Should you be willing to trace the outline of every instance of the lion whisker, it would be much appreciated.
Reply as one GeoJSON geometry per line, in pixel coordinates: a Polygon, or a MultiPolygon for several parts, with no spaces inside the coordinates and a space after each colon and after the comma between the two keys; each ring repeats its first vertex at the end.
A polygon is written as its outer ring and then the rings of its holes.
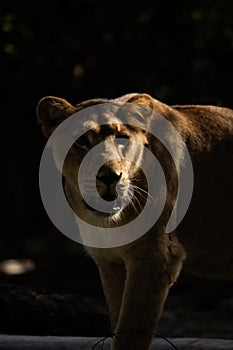
{"type": "Polygon", "coordinates": [[[142,208],[140,201],[133,193],[129,193],[132,197],[132,199],[130,203],[130,204],[139,216],[140,213],[139,209],[140,211],[142,208]],[[135,204],[135,202],[138,204],[139,210],[138,209],[135,204]]]}
{"type": "Polygon", "coordinates": [[[151,194],[140,187],[135,185],[132,185],[132,186],[136,193],[137,193],[144,199],[148,199],[152,201],[153,202],[155,202],[154,198],[150,195],[151,194]]]}

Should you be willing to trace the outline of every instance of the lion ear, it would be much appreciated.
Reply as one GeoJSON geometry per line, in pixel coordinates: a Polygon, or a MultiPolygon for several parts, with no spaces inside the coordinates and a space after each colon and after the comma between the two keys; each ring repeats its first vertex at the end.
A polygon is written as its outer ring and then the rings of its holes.
{"type": "MultiPolygon", "coordinates": [[[[142,94],[137,94],[130,98],[127,102],[128,103],[132,103],[146,108],[151,110],[151,114],[152,113],[154,105],[154,99],[148,94],[144,93],[142,94]]],[[[148,112],[150,112],[149,110],[148,112]]]]}
{"type": "Polygon", "coordinates": [[[133,104],[131,105],[136,107],[132,109],[132,119],[136,119],[138,124],[145,130],[147,130],[150,124],[152,116],[153,116],[154,108],[154,100],[150,95],[146,94],[135,94],[127,100],[127,103],[133,104]]]}
{"type": "Polygon", "coordinates": [[[43,97],[39,102],[37,106],[37,117],[40,124],[42,124],[42,128],[43,132],[47,138],[50,136],[57,126],[67,118],[73,114],[74,114],[76,110],[74,106],[64,99],[57,97],[52,96],[43,97]]]}

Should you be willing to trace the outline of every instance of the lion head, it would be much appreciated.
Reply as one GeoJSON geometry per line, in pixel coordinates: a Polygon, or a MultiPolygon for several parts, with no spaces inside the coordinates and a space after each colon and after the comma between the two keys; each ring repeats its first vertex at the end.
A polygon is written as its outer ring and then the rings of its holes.
{"type": "MultiPolygon", "coordinates": [[[[62,168],[66,196],[72,208],[78,216],[89,222],[98,221],[101,226],[116,222],[123,215],[126,221],[128,220],[127,213],[130,209],[132,218],[132,207],[135,217],[141,211],[147,196],[147,183],[140,166],[144,160],[144,147],[149,145],[147,131],[153,107],[153,100],[148,94],[131,94],[118,99],[112,100],[99,99],[86,101],[76,105],[71,104],[64,99],[50,96],[43,98],[38,104],[37,111],[38,119],[41,124],[44,134],[48,138],[59,125],[77,112],[87,111],[85,120],[79,121],[78,113],[77,118],[73,132],[78,131],[79,136],[69,150],[62,168]],[[77,177],[82,161],[89,152],[88,161],[77,181],[77,177]],[[101,165],[96,172],[96,152],[90,153],[97,146],[98,155],[101,160],[101,165]],[[103,108],[88,108],[103,105],[103,108]],[[93,182],[93,173],[96,178],[93,182]]],[[[56,149],[53,155],[59,165],[56,149]]],[[[60,146],[62,146],[62,139],[65,134],[61,134],[60,146]]]]}

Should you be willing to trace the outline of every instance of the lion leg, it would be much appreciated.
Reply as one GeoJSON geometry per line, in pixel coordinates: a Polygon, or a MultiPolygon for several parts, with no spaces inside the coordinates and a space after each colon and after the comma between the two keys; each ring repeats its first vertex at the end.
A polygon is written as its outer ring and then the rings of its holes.
{"type": "Polygon", "coordinates": [[[120,313],[112,345],[112,350],[145,350],[149,349],[153,334],[157,325],[170,287],[173,283],[171,279],[171,273],[176,278],[180,270],[181,264],[177,264],[177,267],[174,271],[174,265],[169,272],[164,266],[165,264],[162,258],[139,261],[131,261],[127,266],[127,275],[120,313]]]}
{"type": "Polygon", "coordinates": [[[125,268],[123,264],[119,263],[112,262],[106,261],[108,262],[98,262],[98,266],[101,280],[107,304],[109,310],[111,325],[112,333],[115,329],[117,324],[121,305],[125,281],[125,268]]]}

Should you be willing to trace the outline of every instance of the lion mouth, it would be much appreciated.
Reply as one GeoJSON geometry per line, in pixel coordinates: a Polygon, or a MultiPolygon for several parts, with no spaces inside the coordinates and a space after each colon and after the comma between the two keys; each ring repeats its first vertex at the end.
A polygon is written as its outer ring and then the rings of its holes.
{"type": "Polygon", "coordinates": [[[96,200],[92,202],[94,205],[93,207],[88,203],[85,201],[84,200],[84,204],[87,210],[89,210],[93,212],[100,212],[108,215],[112,214],[121,210],[123,206],[123,203],[121,198],[112,198],[112,196],[109,196],[107,200],[106,196],[105,198],[102,198],[107,202],[105,207],[101,201],[101,204],[96,200]]]}

